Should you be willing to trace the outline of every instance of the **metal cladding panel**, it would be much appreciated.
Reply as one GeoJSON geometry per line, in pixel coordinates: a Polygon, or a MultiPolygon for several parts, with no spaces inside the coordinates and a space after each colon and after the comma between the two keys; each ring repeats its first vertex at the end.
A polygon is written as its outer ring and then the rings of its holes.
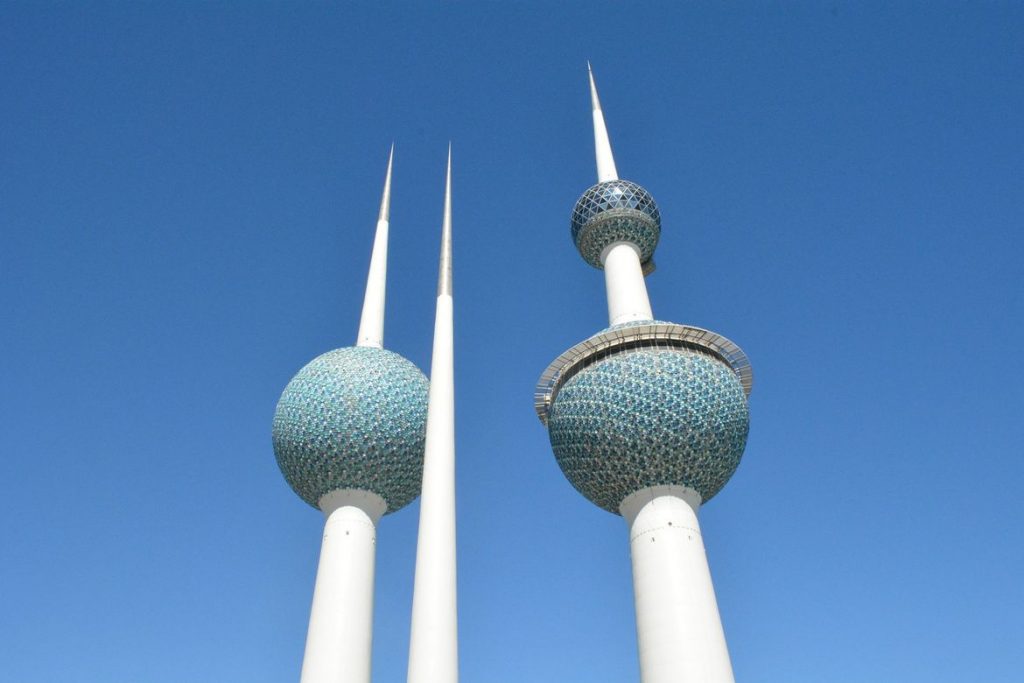
{"type": "Polygon", "coordinates": [[[635,348],[651,347],[666,348],[670,347],[703,349],[719,358],[728,365],[736,375],[746,395],[750,395],[753,384],[752,368],[748,358],[736,344],[721,335],[701,328],[660,321],[635,321],[608,328],[579,343],[562,353],[544,371],[538,381],[534,397],[535,410],[543,423],[547,424],[549,411],[562,383],[600,356],[605,356],[635,348]]]}
{"type": "Polygon", "coordinates": [[[634,348],[600,358],[572,375],[561,386],[549,410],[547,422],[552,449],[565,476],[585,497],[610,512],[618,513],[623,498],[641,489],[658,485],[682,485],[696,490],[704,501],[711,499],[725,484],[739,466],[749,429],[749,416],[745,393],[737,375],[718,356],[696,349],[663,347],[634,348]]]}
{"type": "Polygon", "coordinates": [[[428,380],[415,365],[392,351],[370,347],[346,347],[323,354],[301,369],[284,390],[277,406],[273,426],[273,445],[278,464],[288,483],[303,500],[316,508],[323,495],[338,488],[372,491],[387,501],[388,514],[403,507],[419,496],[422,474],[428,387],[428,380]]]}

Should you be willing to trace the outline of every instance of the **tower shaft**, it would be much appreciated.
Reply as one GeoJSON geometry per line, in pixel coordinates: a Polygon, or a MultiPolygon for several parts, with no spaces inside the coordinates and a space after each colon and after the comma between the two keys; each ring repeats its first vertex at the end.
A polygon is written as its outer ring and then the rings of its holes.
{"type": "Polygon", "coordinates": [[[393,145],[389,157],[384,187],[372,251],[356,345],[383,348],[383,339],[385,304],[387,255],[388,249],[390,192],[393,155],[393,145]]]}
{"type": "Polygon", "coordinates": [[[697,516],[701,495],[686,487],[672,485],[645,488],[627,497],[622,503],[621,511],[629,526],[639,655],[642,683],[733,683],[734,679],[697,516]]]}
{"type": "Polygon", "coordinates": [[[451,265],[451,158],[449,154],[431,370],[412,612],[408,679],[409,683],[458,683],[456,564],[453,317],[451,265]]]}
{"type": "Polygon", "coordinates": [[[389,224],[388,220],[380,220],[377,224],[368,276],[356,345],[383,348],[383,337],[386,277],[387,247],[389,224]]]}
{"type": "Polygon", "coordinates": [[[326,518],[301,675],[301,683],[370,683],[371,664],[376,523],[387,508],[384,500],[372,492],[349,490],[335,490],[325,496],[320,503],[326,518]]]}
{"type": "Polygon", "coordinates": [[[626,242],[617,242],[608,248],[602,258],[604,268],[610,325],[614,325],[639,320],[653,320],[653,314],[649,300],[638,250],[633,244],[626,242]]]}

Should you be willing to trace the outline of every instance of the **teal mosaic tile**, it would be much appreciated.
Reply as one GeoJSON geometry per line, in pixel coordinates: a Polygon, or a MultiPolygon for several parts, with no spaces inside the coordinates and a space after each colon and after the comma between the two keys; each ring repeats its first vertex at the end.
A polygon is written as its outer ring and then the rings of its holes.
{"type": "Polygon", "coordinates": [[[571,236],[582,257],[591,265],[599,269],[603,268],[600,257],[606,247],[618,241],[632,242],[641,252],[640,262],[647,263],[652,257],[660,236],[661,216],[653,197],[643,188],[635,183],[625,180],[615,180],[599,183],[591,187],[580,197],[574,208],[571,221],[571,236]]]}
{"type": "Polygon", "coordinates": [[[746,444],[749,425],[748,405],[741,383],[729,366],[710,354],[684,348],[637,348],[613,354],[576,373],[561,386],[550,409],[548,423],[550,440],[557,462],[572,485],[593,503],[616,514],[624,497],[653,485],[675,484],[694,488],[705,502],[717,494],[737,469],[746,444]]]}
{"type": "Polygon", "coordinates": [[[277,462],[288,483],[303,500],[316,508],[322,496],[335,489],[348,488],[371,491],[386,500],[389,514],[405,506],[419,495],[421,486],[428,389],[428,380],[415,365],[392,351],[367,347],[346,347],[323,354],[302,368],[286,387],[278,403],[274,418],[272,437],[277,462]]]}

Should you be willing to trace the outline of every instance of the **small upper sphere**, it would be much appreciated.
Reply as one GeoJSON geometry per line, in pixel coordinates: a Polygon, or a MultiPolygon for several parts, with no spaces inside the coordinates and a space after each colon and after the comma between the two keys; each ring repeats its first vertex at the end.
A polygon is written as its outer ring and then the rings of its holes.
{"type": "Polygon", "coordinates": [[[747,440],[749,416],[744,390],[736,373],[716,356],[696,349],[650,347],[620,351],[585,367],[561,385],[551,407],[548,420],[550,442],[559,465],[571,484],[593,503],[616,514],[624,498],[641,489],[657,485],[682,485],[696,490],[706,502],[722,488],[738,467],[747,440]]]}
{"type": "Polygon", "coordinates": [[[626,180],[617,179],[599,183],[586,190],[574,206],[571,223],[571,232],[575,245],[586,262],[599,269],[603,268],[601,257],[604,250],[616,242],[623,241],[633,243],[639,250],[641,263],[647,263],[652,257],[660,236],[660,213],[652,196],[643,187],[626,180]]]}
{"type": "Polygon", "coordinates": [[[337,489],[356,489],[370,491],[385,499],[388,514],[404,507],[419,495],[422,476],[428,389],[428,380],[414,364],[394,352],[372,347],[347,347],[328,352],[316,358],[299,371],[286,387],[277,405],[273,425],[273,445],[279,467],[294,491],[309,504],[317,508],[323,495],[337,489]]]}

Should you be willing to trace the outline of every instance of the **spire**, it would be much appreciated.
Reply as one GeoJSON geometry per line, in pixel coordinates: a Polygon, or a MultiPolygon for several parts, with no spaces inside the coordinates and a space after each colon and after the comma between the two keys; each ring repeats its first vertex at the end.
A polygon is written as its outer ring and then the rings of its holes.
{"type": "Polygon", "coordinates": [[[441,249],[439,267],[438,288],[437,292],[438,296],[445,295],[452,295],[452,269],[451,236],[451,144],[449,142],[443,220],[442,226],[441,249]]]}
{"type": "Polygon", "coordinates": [[[384,191],[383,189],[381,204],[379,214],[378,221],[389,221],[391,178],[394,147],[394,143],[392,143],[389,154],[388,164],[386,173],[384,191]]]}
{"type": "Polygon", "coordinates": [[[618,174],[616,169],[611,147],[591,67],[589,61],[587,62],[591,95],[593,115],[596,163],[599,183],[618,179],[618,174]]]}
{"type": "Polygon", "coordinates": [[[451,291],[451,151],[449,146],[438,294],[437,298],[431,367],[413,597],[407,683],[458,683],[457,601],[456,586],[455,452],[453,348],[453,302],[451,291]]]}
{"type": "Polygon", "coordinates": [[[392,144],[389,158],[371,258],[356,346],[383,348],[387,253],[389,224],[390,191],[394,145],[392,144]]]}

